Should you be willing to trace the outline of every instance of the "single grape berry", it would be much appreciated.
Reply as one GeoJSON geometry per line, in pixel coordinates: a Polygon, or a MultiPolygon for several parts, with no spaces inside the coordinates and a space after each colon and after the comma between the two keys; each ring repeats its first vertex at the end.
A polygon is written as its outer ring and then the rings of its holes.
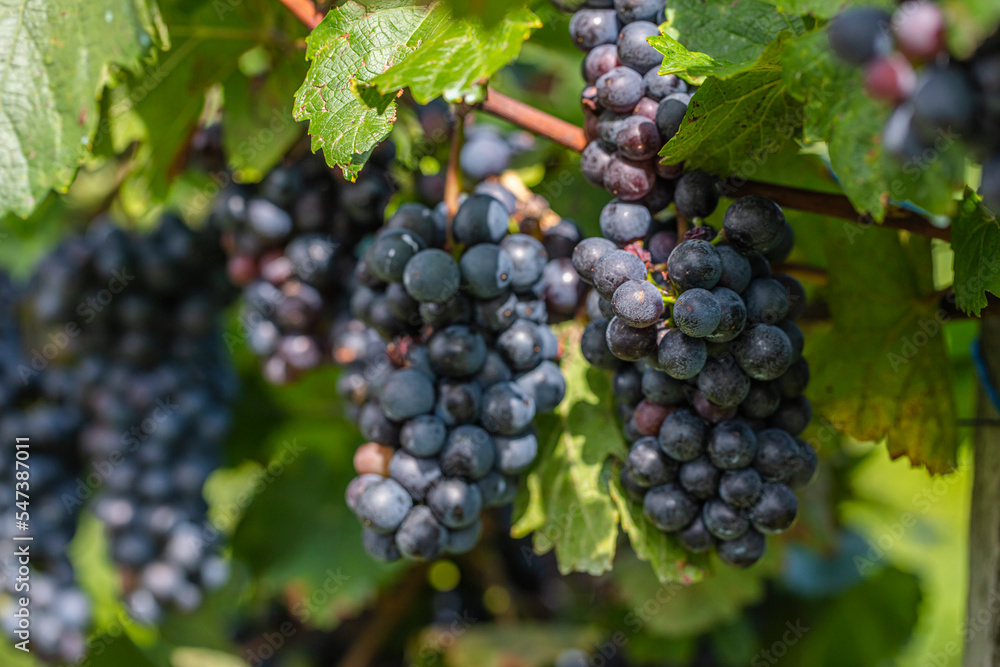
{"type": "Polygon", "coordinates": [[[513,382],[500,382],[487,389],[483,397],[481,423],[490,432],[508,436],[523,432],[530,424],[535,415],[536,409],[533,397],[519,385],[513,382]]]}
{"type": "Polygon", "coordinates": [[[570,21],[569,29],[571,37],[576,46],[584,51],[588,51],[602,44],[613,44],[617,41],[620,25],[615,10],[593,9],[584,9],[575,13],[570,21]]]}
{"type": "Polygon", "coordinates": [[[589,143],[582,153],[580,167],[585,178],[592,184],[603,188],[606,169],[613,156],[602,146],[600,141],[594,140],[589,143]]]}
{"type": "Polygon", "coordinates": [[[651,37],[656,37],[660,35],[659,27],[652,22],[640,20],[628,23],[621,29],[617,45],[619,58],[623,64],[642,74],[659,65],[663,60],[663,55],[646,40],[651,37]]]}
{"type": "Polygon", "coordinates": [[[762,323],[748,325],[743,331],[731,344],[731,351],[741,369],[750,377],[757,380],[775,380],[788,370],[794,359],[792,345],[787,335],[778,327],[762,323]]]}
{"type": "Polygon", "coordinates": [[[684,463],[680,466],[678,477],[680,485],[693,496],[700,499],[709,499],[717,494],[721,473],[706,457],[702,456],[684,463]]]}
{"type": "Polygon", "coordinates": [[[641,388],[643,395],[649,400],[660,405],[668,406],[679,404],[685,400],[685,383],[671,377],[663,372],[649,368],[642,373],[641,388]]]}
{"type": "Polygon", "coordinates": [[[496,343],[496,347],[504,360],[513,371],[527,371],[538,365],[543,359],[543,341],[540,330],[540,326],[526,319],[519,319],[499,336],[496,343]]]}
{"type": "Polygon", "coordinates": [[[452,299],[458,292],[461,282],[461,275],[458,264],[448,253],[435,247],[417,252],[406,264],[403,274],[403,285],[410,296],[422,303],[445,303],[452,299]]]}
{"type": "Polygon", "coordinates": [[[423,502],[427,492],[442,476],[442,471],[437,461],[433,459],[415,457],[404,451],[397,451],[390,462],[389,469],[390,477],[406,489],[415,502],[423,502]]]}
{"type": "Polygon", "coordinates": [[[698,457],[704,450],[705,430],[704,424],[700,418],[688,410],[682,409],[672,413],[664,419],[659,434],[659,445],[666,455],[679,462],[688,461],[698,457]]]}
{"type": "Polygon", "coordinates": [[[774,278],[759,278],[752,281],[743,293],[742,298],[746,307],[746,318],[748,323],[756,323],[777,324],[787,315],[789,307],[786,288],[774,278]]]}
{"type": "Polygon", "coordinates": [[[613,300],[615,292],[621,285],[630,280],[645,280],[647,276],[645,264],[635,255],[626,251],[616,249],[606,253],[594,263],[592,277],[594,287],[601,296],[609,301],[613,300]]]}
{"type": "MultiPolygon", "coordinates": [[[[655,124],[659,132],[661,140],[664,144],[674,137],[680,129],[692,98],[692,94],[685,92],[673,92],[664,96],[658,104],[655,115],[655,124]]],[[[686,198],[685,205],[690,203],[686,198]]]]}
{"type": "Polygon", "coordinates": [[[765,483],[757,502],[749,509],[749,516],[753,522],[754,528],[765,534],[778,534],[787,530],[794,524],[798,509],[798,500],[795,494],[788,486],[778,483],[765,483]]]}
{"type": "Polygon", "coordinates": [[[655,437],[642,437],[635,442],[630,450],[624,466],[631,479],[638,485],[642,487],[650,487],[659,486],[671,482],[676,478],[678,469],[677,463],[666,457],[662,452],[655,437]]]}
{"type": "Polygon", "coordinates": [[[592,320],[585,328],[581,338],[581,350],[588,363],[597,368],[612,370],[616,369],[621,362],[611,351],[608,345],[606,335],[608,320],[592,320]]]}
{"type": "Polygon", "coordinates": [[[765,536],[752,528],[737,539],[721,542],[717,546],[717,554],[723,562],[733,567],[742,568],[750,567],[762,558],[766,547],[765,536]]]}
{"type": "Polygon", "coordinates": [[[480,243],[499,243],[508,232],[509,220],[509,214],[507,209],[501,201],[489,195],[480,193],[473,193],[463,202],[456,213],[452,223],[454,237],[458,242],[468,246],[473,246],[480,243]]]}
{"type": "Polygon", "coordinates": [[[575,248],[572,255],[572,261],[574,268],[582,280],[588,284],[592,284],[594,267],[599,259],[616,248],[614,242],[602,237],[590,237],[580,242],[575,248]]]}
{"type": "Polygon", "coordinates": [[[434,334],[427,345],[431,365],[435,372],[448,377],[460,378],[474,375],[480,371],[486,362],[487,351],[486,343],[481,334],[464,325],[452,325],[434,334]]]}
{"type": "Polygon", "coordinates": [[[634,115],[624,119],[619,125],[615,137],[615,142],[619,155],[630,160],[640,161],[650,159],[657,155],[663,143],[657,125],[650,119],[642,115],[634,115]]]}
{"type": "Polygon", "coordinates": [[[703,338],[716,331],[720,323],[722,312],[720,303],[710,291],[700,288],[692,288],[683,292],[677,299],[672,308],[672,316],[675,326],[688,336],[695,338],[703,338]]]}
{"type": "Polygon", "coordinates": [[[513,279],[514,266],[510,255],[498,245],[491,243],[481,243],[466,250],[460,261],[460,266],[464,284],[469,292],[477,299],[486,300],[499,296],[509,287],[513,279]]]}
{"type": "Polygon", "coordinates": [[[428,457],[436,455],[444,445],[447,435],[447,428],[443,421],[434,415],[421,415],[405,423],[400,432],[400,444],[403,449],[415,456],[422,457],[428,457]]]}
{"type": "Polygon", "coordinates": [[[395,535],[395,543],[400,553],[407,559],[420,561],[433,560],[440,556],[447,542],[447,531],[438,521],[429,507],[421,505],[413,508],[406,516],[395,535]]]}
{"type": "Polygon", "coordinates": [[[638,204],[633,204],[617,200],[612,200],[602,210],[600,216],[600,227],[602,236],[616,244],[623,246],[635,240],[645,238],[649,233],[652,222],[652,217],[648,208],[638,204]]]}
{"type": "Polygon", "coordinates": [[[427,505],[431,510],[437,520],[447,528],[460,529],[470,525],[476,521],[482,509],[482,495],[478,486],[456,478],[448,478],[440,481],[431,488],[427,495],[427,505]]]}
{"type": "Polygon", "coordinates": [[[741,413],[749,419],[758,420],[766,419],[777,409],[781,402],[782,396],[778,386],[780,379],[774,382],[766,382],[752,381],[750,391],[740,406],[741,413]]]}
{"type": "Polygon", "coordinates": [[[381,280],[393,283],[402,282],[406,265],[411,258],[426,247],[424,240],[416,234],[404,229],[390,229],[381,233],[369,250],[366,260],[366,264],[371,272],[381,280]]]}
{"type": "Polygon", "coordinates": [[[385,479],[369,486],[365,489],[358,501],[358,515],[364,525],[374,531],[381,533],[390,533],[398,528],[413,505],[412,497],[397,481],[389,479],[385,479]]]}
{"type": "Polygon", "coordinates": [[[767,428],[756,433],[757,443],[757,450],[753,465],[765,482],[783,482],[789,479],[798,469],[802,464],[802,452],[793,436],[780,429],[774,428],[767,428]]]}
{"type": "Polygon", "coordinates": [[[534,238],[525,234],[512,234],[507,236],[501,241],[500,246],[509,256],[513,264],[511,287],[515,292],[523,292],[529,290],[541,277],[548,259],[548,254],[541,242],[534,238]]]}
{"type": "Polygon", "coordinates": [[[703,553],[708,551],[716,544],[716,540],[708,531],[699,513],[689,525],[676,534],[679,541],[686,550],[695,553],[703,553]]]}
{"type": "Polygon", "coordinates": [[[601,106],[610,111],[621,114],[629,114],[643,96],[644,90],[642,75],[628,67],[616,67],[603,75],[596,81],[597,99],[601,106]]]}
{"type": "Polygon", "coordinates": [[[447,476],[462,477],[475,480],[485,476],[493,465],[495,460],[495,446],[493,440],[487,432],[479,426],[471,425],[462,425],[453,429],[448,436],[446,443],[439,456],[442,470],[447,476]]]}
{"type": "Polygon", "coordinates": [[[769,427],[782,429],[794,436],[799,435],[808,425],[812,417],[812,409],[811,404],[805,396],[800,396],[783,402],[773,414],[769,417],[767,422],[769,427]]]}
{"type": "Polygon", "coordinates": [[[683,93],[688,91],[688,87],[685,81],[676,75],[671,74],[665,75],[660,75],[657,68],[653,68],[646,72],[644,76],[644,80],[646,96],[655,100],[660,100],[673,93],[683,93]]]}
{"type": "Polygon", "coordinates": [[[709,401],[721,407],[734,407],[740,404],[746,397],[749,392],[751,380],[741,369],[730,354],[718,359],[711,358],[707,360],[705,365],[698,377],[697,384],[698,388],[709,401]]]}
{"type": "Polygon", "coordinates": [[[664,307],[662,294],[653,284],[645,280],[629,280],[620,286],[615,292],[612,302],[615,315],[630,326],[640,328],[651,326],[662,319],[664,307]]]}
{"type": "Polygon", "coordinates": [[[627,201],[639,201],[651,193],[656,183],[656,175],[649,161],[634,161],[617,155],[612,157],[605,172],[604,185],[607,190],[620,199],[627,201]]]}
{"type": "Polygon", "coordinates": [[[718,206],[719,198],[717,178],[701,171],[694,171],[685,174],[678,180],[675,192],[675,201],[678,212],[688,218],[704,218],[710,216],[718,206]]]}
{"type": "Polygon", "coordinates": [[[403,421],[430,412],[434,409],[435,397],[434,385],[426,375],[416,370],[404,369],[393,372],[380,393],[380,404],[387,417],[395,421],[403,421]]]}
{"type": "Polygon", "coordinates": [[[725,287],[715,287],[710,291],[720,306],[720,322],[714,331],[705,337],[710,344],[724,344],[736,338],[744,330],[747,320],[747,313],[745,304],[742,298],[735,292],[725,287]]]}
{"type": "Polygon", "coordinates": [[[719,482],[719,496],[729,505],[740,508],[749,507],[756,503],[762,493],[763,483],[758,472],[751,468],[735,470],[728,470],[723,473],[719,482]]]}
{"type": "Polygon", "coordinates": [[[702,369],[707,359],[707,352],[704,340],[689,337],[677,328],[667,330],[661,338],[657,350],[657,360],[659,365],[665,373],[676,379],[683,380],[694,378],[702,369]]]}
{"type": "Polygon", "coordinates": [[[785,219],[780,207],[770,199],[756,195],[752,195],[736,199],[725,212],[723,226],[728,243],[738,252],[744,255],[762,255],[774,249],[782,242],[785,232],[785,219]]]}
{"type": "Polygon", "coordinates": [[[606,335],[607,345],[612,354],[623,361],[637,361],[655,352],[657,335],[654,327],[637,328],[629,325],[616,315],[608,324],[606,335]]]}
{"type": "Polygon", "coordinates": [[[828,25],[827,32],[830,45],[836,55],[846,62],[856,65],[863,65],[879,55],[888,53],[892,48],[892,41],[889,33],[892,17],[881,9],[865,7],[848,8],[836,16],[828,25]]]}
{"type": "Polygon", "coordinates": [[[750,526],[750,521],[739,509],[735,508],[720,500],[708,500],[704,505],[702,511],[702,518],[708,531],[716,538],[724,541],[736,539],[743,535],[750,526]]]}
{"type": "Polygon", "coordinates": [[[646,21],[650,22],[655,21],[659,12],[663,6],[663,0],[614,0],[613,4],[622,22],[627,23],[638,21],[646,21]]]}
{"type": "Polygon", "coordinates": [[[741,421],[734,420],[721,423],[713,428],[708,437],[707,452],[714,465],[723,470],[733,470],[747,467],[753,463],[757,455],[757,439],[752,429],[741,421]]]}
{"type": "Polygon", "coordinates": [[[685,527],[697,516],[699,508],[697,501],[693,498],[676,483],[670,483],[649,489],[644,498],[643,505],[644,513],[648,520],[661,531],[670,533],[675,532],[685,527]]]}
{"type": "Polygon", "coordinates": [[[682,290],[697,288],[709,290],[716,286],[722,274],[722,262],[715,247],[710,243],[700,240],[689,240],[681,243],[672,251],[667,263],[669,279],[682,290]]]}
{"type": "Polygon", "coordinates": [[[716,247],[722,263],[722,273],[717,286],[728,288],[737,294],[741,294],[751,282],[751,266],[748,259],[734,250],[730,245],[721,245],[716,247]]]}

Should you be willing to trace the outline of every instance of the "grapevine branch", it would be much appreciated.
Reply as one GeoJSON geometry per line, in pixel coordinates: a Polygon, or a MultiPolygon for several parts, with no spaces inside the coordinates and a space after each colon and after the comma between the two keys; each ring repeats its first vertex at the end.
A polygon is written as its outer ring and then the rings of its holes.
{"type": "MultiPolygon", "coordinates": [[[[858,213],[846,196],[819,192],[741,179],[737,181],[732,179],[723,183],[723,194],[729,197],[756,195],[768,197],[783,207],[844,219],[864,226],[877,224],[868,213],[858,213]]],[[[486,100],[479,106],[482,110],[512,123],[532,133],[549,139],[575,151],[582,152],[588,143],[583,129],[525,103],[488,88],[486,100]]],[[[881,226],[903,230],[920,235],[950,241],[950,229],[936,227],[919,214],[891,205],[881,226]]],[[[279,0],[304,24],[312,30],[321,22],[323,17],[312,0],[279,0]]]]}

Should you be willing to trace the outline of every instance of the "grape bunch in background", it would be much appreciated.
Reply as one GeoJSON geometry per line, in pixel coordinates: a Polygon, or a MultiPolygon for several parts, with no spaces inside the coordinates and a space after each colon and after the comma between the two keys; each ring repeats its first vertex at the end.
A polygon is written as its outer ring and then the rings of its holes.
{"type": "MultiPolygon", "coordinates": [[[[30,434],[38,449],[33,459],[33,519],[46,521],[46,539],[62,557],[75,529],[78,509],[88,504],[108,528],[110,555],[122,573],[128,608],[139,621],[157,622],[166,607],[188,611],[198,606],[205,592],[225,583],[229,568],[219,554],[216,532],[208,525],[201,485],[220,463],[222,442],[230,427],[230,403],[237,389],[217,318],[237,292],[227,281],[219,231],[212,222],[195,231],[174,215],[163,215],[157,228],[148,235],[131,234],[101,220],[93,224],[86,235],[69,237],[39,262],[24,291],[20,311],[25,325],[16,370],[6,381],[17,389],[4,399],[14,401],[3,417],[3,435],[30,434]],[[45,464],[51,449],[65,463],[60,469],[45,464]]],[[[66,568],[59,567],[59,587],[73,578],[66,568]]],[[[4,474],[3,486],[13,478],[4,474]]]]}
{"type": "Polygon", "coordinates": [[[738,199],[726,210],[721,234],[706,225],[693,228],[669,253],[664,264],[654,261],[652,252],[663,253],[666,248],[653,243],[646,209],[608,219],[602,212],[602,230],[616,240],[598,237],[586,239],[574,251],[573,262],[581,277],[595,288],[588,300],[589,322],[581,340],[583,353],[593,366],[615,371],[614,388],[625,422],[625,435],[632,444],[620,480],[630,497],[643,504],[645,515],[657,529],[675,536],[686,549],[697,554],[714,548],[724,563],[746,568],[763,557],[766,535],[787,531],[797,515],[797,499],[793,490],[811,480],[818,460],[811,446],[797,437],[811,420],[811,406],[803,394],[809,379],[809,366],[802,356],[803,334],[794,321],[805,307],[805,290],[791,275],[772,274],[767,256],[778,262],[791,250],[792,235],[779,206],[764,197],[752,196],[738,199]],[[640,217],[644,225],[625,224],[640,217]]]}
{"type": "Polygon", "coordinates": [[[679,76],[658,74],[663,57],[646,39],[660,34],[658,25],[664,21],[666,0],[617,0],[613,4],[609,2],[590,2],[574,14],[570,23],[570,34],[576,46],[587,53],[583,63],[583,75],[587,84],[582,94],[586,133],[589,143],[583,153],[581,167],[585,177],[593,184],[604,187],[620,200],[642,204],[655,214],[667,207],[673,200],[677,178],[682,175],[680,165],[659,165],[658,152],[678,131],[694,91],[679,76]]]}
{"type": "Polygon", "coordinates": [[[901,160],[927,160],[925,156],[941,139],[956,135],[965,140],[983,166],[981,194],[989,206],[1000,209],[1000,38],[995,36],[986,41],[967,61],[957,60],[949,54],[946,41],[946,21],[943,11],[935,4],[926,0],[912,0],[898,6],[892,14],[875,7],[850,8],[835,17],[828,28],[829,43],[838,58],[865,69],[865,88],[870,96],[894,105],[895,110],[883,130],[883,141],[888,151],[901,160]]]}
{"type": "Polygon", "coordinates": [[[233,283],[243,287],[244,307],[241,323],[249,349],[263,360],[263,373],[269,382],[280,384],[292,381],[303,372],[330,360],[331,349],[330,336],[333,324],[346,315],[357,243],[378,228],[393,187],[385,166],[392,146],[385,143],[354,184],[345,182],[317,156],[311,154],[299,160],[273,169],[260,185],[232,185],[216,201],[215,211],[224,229],[223,243],[229,256],[228,273],[233,283]]]}
{"type": "MultiPolygon", "coordinates": [[[[356,360],[342,375],[338,389],[354,406],[360,428],[367,441],[354,456],[358,476],[347,486],[347,502],[362,523],[365,549],[380,560],[431,560],[443,554],[468,552],[477,542],[482,529],[480,514],[487,508],[511,502],[520,476],[533,463],[539,447],[532,423],[536,414],[553,410],[564,397],[565,383],[558,365],[559,342],[550,328],[545,296],[566,285],[552,285],[551,263],[545,245],[531,234],[510,233],[511,221],[519,214],[518,197],[494,180],[465,197],[450,223],[444,206],[433,210],[415,203],[401,206],[375,238],[359,262],[356,274],[359,285],[350,303],[357,322],[336,329],[335,353],[356,360]]],[[[576,280],[571,280],[574,309],[580,298],[576,280]]]]}
{"type": "MultiPolygon", "coordinates": [[[[90,622],[90,602],[77,585],[66,551],[75,531],[78,513],[77,508],[63,508],[61,497],[75,493],[75,481],[83,467],[78,451],[68,444],[75,440],[83,423],[83,415],[75,400],[77,383],[72,370],[58,369],[41,376],[23,370],[31,363],[22,353],[18,322],[19,292],[6,274],[0,274],[0,440],[3,444],[0,459],[0,573],[0,591],[12,601],[23,596],[25,591],[17,589],[18,563],[14,550],[26,542],[14,541],[13,537],[29,537],[32,556],[31,606],[32,646],[43,659],[54,661],[75,661],[83,655],[90,622]],[[16,490],[27,490],[30,500],[28,530],[18,530],[16,520],[26,508],[16,506],[16,490]],[[26,467],[16,467],[14,446],[17,438],[30,435],[30,456],[26,467]],[[27,482],[28,486],[14,487],[18,481],[27,482]]],[[[13,605],[7,605],[1,625],[3,633],[14,642],[20,641],[13,605]]]]}

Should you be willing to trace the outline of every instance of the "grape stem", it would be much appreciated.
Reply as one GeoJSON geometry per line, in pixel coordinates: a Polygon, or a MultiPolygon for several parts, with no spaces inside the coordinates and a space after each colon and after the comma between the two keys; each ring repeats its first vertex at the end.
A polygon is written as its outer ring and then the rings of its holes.
{"type": "Polygon", "coordinates": [[[316,28],[325,16],[317,10],[316,6],[312,0],[280,0],[299,20],[311,30],[316,28]]]}
{"type": "MultiPolygon", "coordinates": [[[[857,212],[850,200],[844,195],[825,193],[741,179],[731,179],[723,183],[722,194],[729,198],[750,195],[758,195],[770,198],[781,206],[802,211],[840,218],[865,226],[877,224],[869,214],[857,212]]],[[[525,103],[488,88],[486,100],[479,106],[482,110],[512,123],[532,133],[549,139],[575,151],[582,152],[588,143],[583,129],[525,103]]],[[[951,229],[937,227],[915,212],[890,205],[880,226],[908,231],[917,234],[950,242],[951,229]]],[[[311,0],[279,0],[307,27],[314,29],[324,18],[311,0]]],[[[678,215],[679,230],[684,220],[678,215]]]]}
{"type": "Polygon", "coordinates": [[[449,159],[445,175],[444,200],[447,210],[446,233],[446,249],[450,250],[454,246],[453,229],[453,219],[459,209],[458,200],[460,192],[460,178],[459,173],[460,153],[464,138],[464,127],[467,113],[462,109],[456,109],[455,120],[449,152],[449,159]]]}

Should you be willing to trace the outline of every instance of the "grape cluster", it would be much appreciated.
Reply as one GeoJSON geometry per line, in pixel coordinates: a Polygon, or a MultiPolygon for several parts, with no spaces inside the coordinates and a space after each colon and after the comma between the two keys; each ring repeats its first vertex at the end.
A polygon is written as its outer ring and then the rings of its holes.
{"type": "MultiPolygon", "coordinates": [[[[3,442],[14,442],[14,435],[28,435],[37,451],[31,458],[33,521],[45,535],[35,542],[37,550],[62,557],[76,526],[78,509],[94,497],[94,513],[108,526],[111,557],[122,571],[130,609],[138,620],[156,623],[164,606],[190,611],[200,603],[204,591],[226,582],[228,565],[218,554],[215,531],[206,523],[207,507],[202,496],[202,483],[220,463],[222,442],[228,431],[236,381],[223,345],[218,315],[237,295],[227,279],[219,231],[213,220],[197,231],[169,213],[149,235],[130,234],[104,221],[96,222],[85,235],[69,237],[38,263],[21,298],[20,311],[25,324],[20,354],[14,373],[5,373],[3,442]]],[[[63,592],[72,594],[72,572],[61,565],[52,584],[57,608],[63,592]]],[[[67,625],[64,641],[70,642],[73,628],[67,625]]]]}
{"type": "Polygon", "coordinates": [[[268,381],[279,384],[292,381],[303,372],[329,360],[331,349],[330,334],[332,325],[346,315],[357,243],[380,226],[392,187],[386,168],[388,147],[379,150],[354,184],[343,181],[314,154],[272,170],[259,185],[234,185],[219,197],[215,211],[225,231],[223,241],[228,254],[228,274],[233,283],[243,287],[244,312],[240,321],[250,350],[263,359],[263,372],[268,381]]]}
{"type": "Polygon", "coordinates": [[[842,60],[865,69],[865,90],[873,97],[895,105],[895,110],[884,128],[883,141],[888,151],[901,160],[923,159],[944,136],[957,135],[965,140],[983,164],[981,193],[987,204],[994,208],[1000,207],[1000,47],[1000,37],[991,37],[967,60],[953,59],[948,52],[946,40],[946,20],[941,7],[927,0],[910,0],[898,6],[891,15],[879,8],[861,7],[845,10],[830,23],[828,33],[831,48],[842,60]]]}
{"type": "Polygon", "coordinates": [[[738,198],[725,212],[722,234],[707,226],[694,227],[667,254],[665,265],[652,260],[671,246],[669,238],[654,239],[645,225],[629,226],[632,215],[622,215],[607,232],[613,238],[589,238],[578,244],[572,259],[578,273],[595,289],[588,298],[589,323],[582,336],[582,352],[592,365],[614,371],[614,390],[625,419],[625,433],[632,446],[621,474],[621,484],[659,530],[675,535],[685,548],[696,553],[714,548],[724,562],[739,567],[750,566],[764,554],[765,536],[789,529],[797,514],[797,499],[792,489],[810,481],[818,461],[810,445],[797,437],[812,418],[810,403],[803,395],[810,371],[802,354],[803,334],[794,321],[803,313],[806,292],[792,276],[771,273],[768,257],[779,262],[791,250],[793,235],[778,205],[760,196],[738,198]]]}
{"type": "Polygon", "coordinates": [[[510,232],[512,214],[518,209],[513,193],[496,182],[487,182],[463,200],[449,226],[458,252],[446,251],[449,224],[443,209],[432,210],[416,203],[402,205],[375,238],[359,262],[355,274],[359,285],[350,302],[357,321],[335,328],[335,355],[354,361],[343,371],[337,390],[352,403],[362,433],[368,442],[355,453],[356,478],[347,486],[347,503],[362,521],[364,546],[374,558],[426,560],[471,549],[480,538],[482,510],[512,501],[518,478],[534,461],[539,445],[531,424],[536,414],[553,410],[564,396],[565,383],[557,363],[559,342],[550,328],[545,296],[553,287],[547,246],[530,234],[510,232]]]}
{"type": "MultiPolygon", "coordinates": [[[[75,400],[76,382],[72,371],[60,368],[41,377],[25,371],[26,361],[22,354],[18,317],[20,292],[5,274],[0,274],[0,468],[0,587],[12,600],[25,596],[24,579],[20,583],[15,548],[26,545],[30,546],[32,571],[30,580],[32,648],[44,659],[54,661],[75,661],[83,655],[90,622],[90,603],[76,584],[66,549],[76,529],[77,507],[63,505],[62,498],[75,492],[75,480],[83,467],[77,451],[70,445],[76,438],[83,423],[83,415],[75,400]],[[29,437],[26,466],[16,466],[15,439],[29,437]],[[18,529],[16,523],[26,510],[29,530],[18,529]],[[15,541],[14,537],[31,537],[31,542],[15,541]],[[27,496],[16,497],[18,489],[27,496]]],[[[13,642],[23,641],[17,636],[18,624],[13,609],[7,609],[1,628],[13,642]]]]}
{"type": "Polygon", "coordinates": [[[620,200],[642,204],[655,214],[673,202],[676,180],[682,171],[679,165],[662,165],[657,158],[659,151],[678,131],[695,90],[677,76],[658,74],[663,57],[646,39],[660,34],[658,25],[665,20],[666,0],[616,0],[612,2],[587,2],[570,20],[570,34],[575,44],[587,54],[583,63],[583,75],[587,85],[582,94],[586,133],[589,143],[582,155],[581,168],[589,182],[605,188],[620,200]]]}

